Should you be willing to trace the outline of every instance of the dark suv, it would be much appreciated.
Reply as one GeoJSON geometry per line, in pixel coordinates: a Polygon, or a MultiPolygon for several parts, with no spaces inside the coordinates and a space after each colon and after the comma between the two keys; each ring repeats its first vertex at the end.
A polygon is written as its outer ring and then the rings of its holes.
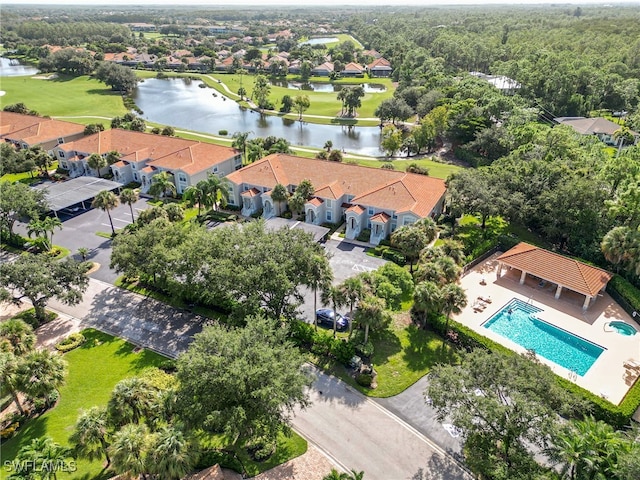
{"type": "Polygon", "coordinates": [[[336,329],[340,331],[347,330],[349,325],[349,321],[341,315],[331,309],[324,308],[316,310],[316,319],[318,324],[327,326],[333,328],[334,322],[334,314],[336,319],[336,329]]]}

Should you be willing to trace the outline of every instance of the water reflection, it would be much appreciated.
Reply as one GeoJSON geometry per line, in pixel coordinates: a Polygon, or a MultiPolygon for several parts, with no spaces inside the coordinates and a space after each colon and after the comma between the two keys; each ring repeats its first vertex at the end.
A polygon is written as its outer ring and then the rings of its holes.
{"type": "Polygon", "coordinates": [[[0,57],[0,77],[25,76],[34,75],[38,73],[38,68],[30,66],[21,64],[16,60],[0,57]]]}
{"type": "Polygon", "coordinates": [[[335,148],[365,155],[378,156],[382,155],[380,148],[380,129],[376,127],[351,127],[336,125],[318,125],[275,116],[261,115],[257,112],[239,107],[237,103],[219,94],[213,95],[214,90],[210,88],[198,88],[201,82],[182,79],[148,79],[138,85],[134,93],[134,101],[144,112],[142,116],[147,120],[180,128],[215,134],[222,130],[227,130],[230,135],[236,132],[251,132],[249,137],[266,137],[271,135],[285,138],[294,146],[310,146],[321,149],[329,139],[335,148]]]}

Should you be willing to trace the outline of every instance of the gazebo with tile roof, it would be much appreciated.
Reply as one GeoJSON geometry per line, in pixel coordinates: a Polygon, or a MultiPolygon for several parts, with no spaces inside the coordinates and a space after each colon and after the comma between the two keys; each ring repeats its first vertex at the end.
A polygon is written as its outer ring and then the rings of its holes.
{"type": "Polygon", "coordinates": [[[497,277],[501,277],[504,265],[521,271],[520,284],[524,284],[527,274],[533,275],[543,280],[557,284],[555,298],[559,298],[564,288],[565,288],[586,296],[583,306],[584,310],[588,309],[592,300],[605,289],[613,274],[607,271],[535,246],[522,242],[496,258],[498,262],[497,277]]]}

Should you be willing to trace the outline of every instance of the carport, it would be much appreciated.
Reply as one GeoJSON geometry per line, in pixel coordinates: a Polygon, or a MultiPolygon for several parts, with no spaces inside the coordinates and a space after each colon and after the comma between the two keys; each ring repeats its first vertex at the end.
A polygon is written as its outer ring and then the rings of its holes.
{"type": "Polygon", "coordinates": [[[123,187],[123,184],[105,179],[92,177],[82,176],[63,182],[57,182],[45,183],[34,186],[34,188],[46,190],[46,198],[49,208],[57,216],[59,211],[81,204],[83,209],[88,208],[86,204],[96,196],[99,192],[106,190],[110,191],[117,190],[123,187]]]}
{"type": "Polygon", "coordinates": [[[299,221],[277,217],[273,217],[266,220],[266,227],[271,230],[278,230],[282,228],[299,229],[312,234],[316,242],[321,242],[325,240],[328,233],[331,230],[328,228],[299,221]]]}

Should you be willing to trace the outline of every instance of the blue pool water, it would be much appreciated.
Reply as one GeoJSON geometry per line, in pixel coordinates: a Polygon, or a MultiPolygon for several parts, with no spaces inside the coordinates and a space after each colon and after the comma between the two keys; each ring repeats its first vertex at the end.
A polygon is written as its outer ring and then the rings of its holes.
{"type": "Polygon", "coordinates": [[[527,349],[535,351],[536,355],[543,357],[582,376],[586,373],[604,350],[604,348],[539,319],[534,315],[543,310],[518,299],[513,299],[482,325],[489,329],[527,349]]]}

